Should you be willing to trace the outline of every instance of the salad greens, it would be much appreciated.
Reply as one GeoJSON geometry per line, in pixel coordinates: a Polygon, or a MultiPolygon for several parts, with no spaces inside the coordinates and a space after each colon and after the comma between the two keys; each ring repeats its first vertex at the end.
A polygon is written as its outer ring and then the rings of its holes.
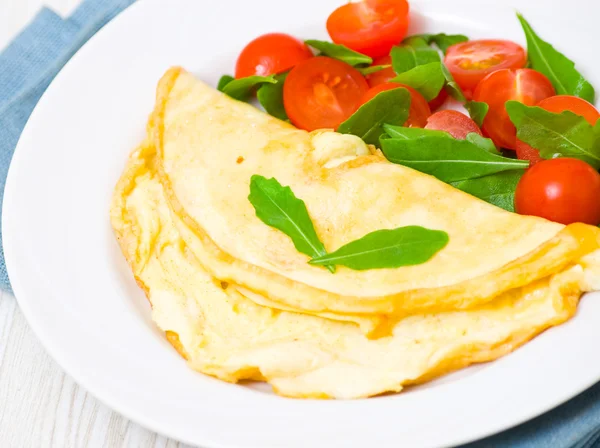
{"type": "Polygon", "coordinates": [[[266,83],[276,84],[277,80],[274,75],[266,76],[260,76],[256,75],[243,78],[230,80],[227,82],[228,78],[222,76],[220,83],[223,82],[223,85],[221,91],[234,99],[243,100],[247,100],[255,88],[266,83]]]}
{"type": "Polygon", "coordinates": [[[400,87],[400,88],[384,91],[379,93],[372,99],[364,104],[351,116],[339,126],[338,132],[345,134],[351,134],[359,136],[368,144],[378,145],[380,136],[384,133],[383,126],[387,123],[403,123],[408,119],[411,97],[407,89],[400,87]]]}
{"type": "Polygon", "coordinates": [[[470,117],[472,118],[479,127],[481,127],[489,110],[489,106],[487,103],[475,101],[469,101],[465,103],[465,107],[469,113],[470,117]]]}
{"type": "Polygon", "coordinates": [[[574,62],[569,59],[557,50],[550,44],[539,37],[521,14],[517,14],[519,20],[526,35],[528,56],[531,68],[540,72],[548,77],[556,89],[557,94],[570,95],[581,97],[589,102],[593,103],[595,98],[595,91],[591,84],[576,70],[574,62]]]}
{"type": "Polygon", "coordinates": [[[372,58],[358,52],[354,51],[343,45],[335,44],[330,42],[318,40],[306,40],[305,43],[319,51],[323,55],[342,61],[352,66],[369,65],[373,62],[372,58]]]}
{"type": "MultiPolygon", "coordinates": [[[[295,247],[298,251],[311,257],[319,257],[326,254],[324,246],[317,236],[314,226],[303,201],[297,198],[289,187],[284,187],[274,178],[269,179],[255,174],[251,179],[249,200],[255,209],[257,217],[266,224],[281,231],[290,237],[295,247]]],[[[333,273],[335,268],[326,264],[328,269],[333,273]]]]}
{"type": "Polygon", "coordinates": [[[506,109],[513,123],[517,129],[517,137],[534,148],[539,149],[541,158],[548,159],[559,157],[569,157],[583,160],[591,165],[596,169],[600,169],[600,141],[594,127],[589,124],[586,119],[569,111],[558,114],[547,111],[539,107],[530,107],[516,101],[509,101],[506,105],[506,109]]]}
{"type": "Polygon", "coordinates": [[[217,86],[217,90],[222,92],[226,85],[235,80],[236,79],[232,76],[228,75],[223,75],[220,79],[217,86]]]}
{"type": "Polygon", "coordinates": [[[428,229],[418,226],[409,226],[388,230],[380,230],[370,233],[355,241],[348,243],[332,253],[313,259],[309,263],[315,265],[341,265],[356,270],[394,268],[425,263],[448,244],[449,237],[446,232],[428,229]]]}
{"type": "Polygon", "coordinates": [[[272,84],[270,83],[266,83],[260,86],[257,92],[257,98],[260,104],[262,105],[266,112],[273,116],[282,120],[287,121],[288,117],[284,107],[283,98],[283,88],[288,72],[275,76],[276,83],[272,84]]]}
{"type": "Polygon", "coordinates": [[[442,68],[442,62],[434,62],[417,66],[405,72],[399,74],[390,81],[407,85],[415,89],[428,101],[430,101],[438,96],[446,81],[442,68]]]}
{"type": "Polygon", "coordinates": [[[423,35],[429,44],[433,43],[445,54],[450,46],[461,43],[469,41],[468,37],[460,34],[450,35],[443,33],[431,35],[423,35]]]}
{"type": "Polygon", "coordinates": [[[477,178],[500,172],[526,168],[530,165],[528,161],[506,158],[491,152],[467,140],[459,140],[458,139],[436,136],[424,136],[410,140],[386,137],[381,138],[381,147],[384,154],[389,161],[410,167],[417,170],[434,176],[440,180],[448,183],[477,178]]]}
{"type": "Polygon", "coordinates": [[[258,174],[251,177],[249,200],[255,209],[257,217],[266,224],[281,231],[291,238],[294,245],[298,251],[311,257],[310,264],[324,266],[334,273],[336,265],[346,266],[355,270],[390,268],[424,263],[445,246],[449,240],[447,233],[416,226],[403,227],[392,230],[382,230],[373,232],[344,246],[330,254],[325,251],[325,247],[318,237],[304,202],[296,197],[289,186],[284,187],[274,178],[268,179],[258,174]]]}
{"type": "Polygon", "coordinates": [[[390,68],[392,66],[389,64],[387,65],[375,65],[367,67],[358,67],[357,70],[364,76],[366,76],[376,72],[390,68]]]}
{"type": "Polygon", "coordinates": [[[497,173],[478,178],[449,183],[454,187],[485,201],[511,212],[514,212],[514,198],[516,187],[519,181],[524,173],[523,169],[497,173]]]}

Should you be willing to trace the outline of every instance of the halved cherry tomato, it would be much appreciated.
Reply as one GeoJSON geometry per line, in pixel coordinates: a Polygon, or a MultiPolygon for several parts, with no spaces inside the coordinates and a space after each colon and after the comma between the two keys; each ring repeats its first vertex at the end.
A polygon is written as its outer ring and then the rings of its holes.
{"type": "Polygon", "coordinates": [[[325,128],[335,129],[352,114],[356,111],[364,94],[368,91],[369,87],[363,75],[353,67],[341,61],[327,57],[320,56],[309,59],[300,63],[290,71],[284,84],[283,100],[285,109],[291,121],[296,127],[310,131],[325,128]]]}
{"type": "Polygon", "coordinates": [[[445,63],[456,81],[466,94],[470,97],[479,82],[492,72],[503,69],[519,69],[526,65],[527,58],[525,50],[519,45],[513,42],[504,40],[475,40],[457,44],[448,48],[445,58],[445,63]]]}
{"type": "MultiPolygon", "coordinates": [[[[588,102],[578,97],[566,95],[557,95],[542,100],[537,106],[554,113],[560,113],[567,110],[583,117],[593,126],[600,118],[600,114],[596,108],[588,102]]],[[[516,144],[516,152],[519,159],[530,161],[530,167],[543,160],[539,154],[539,150],[532,147],[521,140],[517,139],[516,144]]]]}
{"type": "Polygon", "coordinates": [[[358,2],[348,3],[336,9],[329,17],[327,21],[327,29],[330,36],[335,43],[345,45],[354,50],[372,57],[376,58],[389,54],[392,46],[400,43],[406,35],[409,23],[409,3],[405,0],[364,0],[358,2]]]}
{"type": "Polygon", "coordinates": [[[404,124],[406,127],[424,127],[427,122],[427,118],[431,115],[431,111],[427,102],[423,96],[417,91],[411,87],[398,83],[387,82],[373,87],[366,92],[360,103],[362,105],[375,97],[380,92],[397,88],[402,87],[406,88],[409,92],[411,96],[411,101],[408,118],[404,124]]]}
{"type": "Polygon", "coordinates": [[[449,95],[445,89],[442,89],[436,98],[435,98],[429,102],[430,110],[434,111],[441,107],[446,101],[448,99],[449,95]]]}
{"type": "Polygon", "coordinates": [[[484,102],[489,105],[489,110],[483,124],[483,132],[493,139],[497,146],[514,150],[516,145],[516,129],[509,117],[504,104],[510,100],[517,100],[529,106],[533,106],[542,100],[555,94],[554,88],[549,80],[543,74],[531,69],[520,69],[516,70],[504,69],[490,74],[479,83],[474,94],[474,100],[484,102]]]}
{"type": "MultiPolygon", "coordinates": [[[[374,87],[378,85],[388,81],[397,76],[392,67],[376,72],[366,76],[368,82],[370,87],[374,87]]],[[[382,57],[374,60],[372,65],[392,65],[391,57],[388,53],[388,55],[382,57]]]]}
{"type": "Polygon", "coordinates": [[[600,175],[588,164],[578,159],[566,158],[558,158],[543,161],[528,169],[519,182],[516,189],[515,200],[516,211],[521,214],[537,216],[564,224],[579,222],[595,225],[600,224],[600,175]]]}
{"type": "Polygon", "coordinates": [[[453,110],[446,110],[437,112],[430,116],[424,129],[439,130],[449,132],[455,139],[465,139],[469,133],[475,133],[482,135],[480,128],[477,125],[471,118],[460,112],[453,110]]]}
{"type": "Polygon", "coordinates": [[[287,34],[279,33],[271,33],[260,36],[249,43],[242,51],[237,60],[235,78],[241,78],[254,75],[266,76],[283,72],[293,67],[298,63],[314,56],[309,47],[303,42],[287,34]]]}

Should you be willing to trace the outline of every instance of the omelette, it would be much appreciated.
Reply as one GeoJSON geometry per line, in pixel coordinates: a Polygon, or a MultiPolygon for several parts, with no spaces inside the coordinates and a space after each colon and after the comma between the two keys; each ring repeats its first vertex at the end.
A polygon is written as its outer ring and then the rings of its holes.
{"type": "Polygon", "coordinates": [[[582,293],[600,289],[600,239],[596,228],[580,224],[564,226],[536,218],[515,215],[485,203],[422,173],[387,162],[378,151],[354,137],[325,130],[308,134],[211,89],[181,69],[171,69],[159,84],[156,108],[149,121],[146,141],[130,155],[124,172],[115,189],[110,212],[113,230],[134,277],[151,302],[153,320],[193,369],[229,382],[252,380],[269,382],[277,394],[300,398],[358,398],[402,390],[405,386],[420,383],[473,363],[489,361],[508,353],[540,333],[573,317],[582,293]],[[340,266],[335,274],[307,263],[308,257],[296,251],[287,236],[259,221],[247,200],[249,176],[257,173],[278,178],[302,197],[327,248],[336,248],[373,230],[411,224],[446,230],[451,243],[423,265],[356,272],[340,266]]]}
{"type": "Polygon", "coordinates": [[[466,309],[487,302],[502,292],[525,285],[564,269],[598,247],[598,229],[582,225],[564,226],[541,219],[509,213],[450,187],[410,168],[390,163],[379,152],[370,150],[359,138],[330,132],[306,132],[220,93],[178,68],[168,71],[159,84],[156,107],[149,126],[149,137],[157,151],[157,171],[170,207],[177,217],[175,224],[185,242],[205,269],[217,278],[238,285],[288,309],[310,313],[405,315],[440,310],[466,309]],[[322,268],[309,265],[307,256],[298,252],[287,235],[260,222],[247,198],[251,176],[256,175],[275,178],[304,200],[317,233],[329,252],[374,231],[413,225],[445,231],[450,237],[450,243],[427,263],[395,269],[360,270],[340,269],[334,276],[322,268]]]}

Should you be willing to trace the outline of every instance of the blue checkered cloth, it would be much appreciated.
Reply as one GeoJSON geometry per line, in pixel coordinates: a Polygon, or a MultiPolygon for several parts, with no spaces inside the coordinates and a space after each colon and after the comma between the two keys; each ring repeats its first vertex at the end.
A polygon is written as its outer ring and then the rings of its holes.
{"type": "MultiPolygon", "coordinates": [[[[3,192],[7,173],[14,149],[24,126],[37,102],[50,83],[63,66],[84,43],[109,21],[136,0],[85,0],[70,18],[64,19],[48,9],[43,9],[0,55],[0,187],[3,192]]],[[[600,448],[600,383],[555,410],[506,432],[468,445],[462,448],[490,448],[503,447],[526,448],[600,448]]],[[[0,252],[0,288],[10,292],[10,284],[6,270],[3,254],[0,252]]],[[[465,420],[464,425],[471,424],[465,420]]]]}

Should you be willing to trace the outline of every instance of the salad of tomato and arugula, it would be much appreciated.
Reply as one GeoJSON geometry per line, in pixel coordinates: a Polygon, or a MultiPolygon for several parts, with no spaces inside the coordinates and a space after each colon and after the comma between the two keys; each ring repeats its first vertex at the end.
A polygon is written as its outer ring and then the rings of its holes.
{"type": "Polygon", "coordinates": [[[282,33],[265,34],[248,43],[238,57],[234,77],[224,75],[217,88],[234,98],[246,101],[256,97],[267,113],[307,131],[326,128],[359,136],[367,143],[377,146],[389,160],[432,175],[457,188],[507,210],[540,217],[566,224],[578,222],[600,225],[600,114],[594,105],[595,91],[570,59],[537,34],[523,16],[517,14],[527,42],[526,48],[515,42],[499,39],[470,40],[466,35],[432,34],[407,35],[411,17],[407,0],[364,0],[344,5],[332,12],[325,24],[332,41],[304,40],[282,33]]]}

